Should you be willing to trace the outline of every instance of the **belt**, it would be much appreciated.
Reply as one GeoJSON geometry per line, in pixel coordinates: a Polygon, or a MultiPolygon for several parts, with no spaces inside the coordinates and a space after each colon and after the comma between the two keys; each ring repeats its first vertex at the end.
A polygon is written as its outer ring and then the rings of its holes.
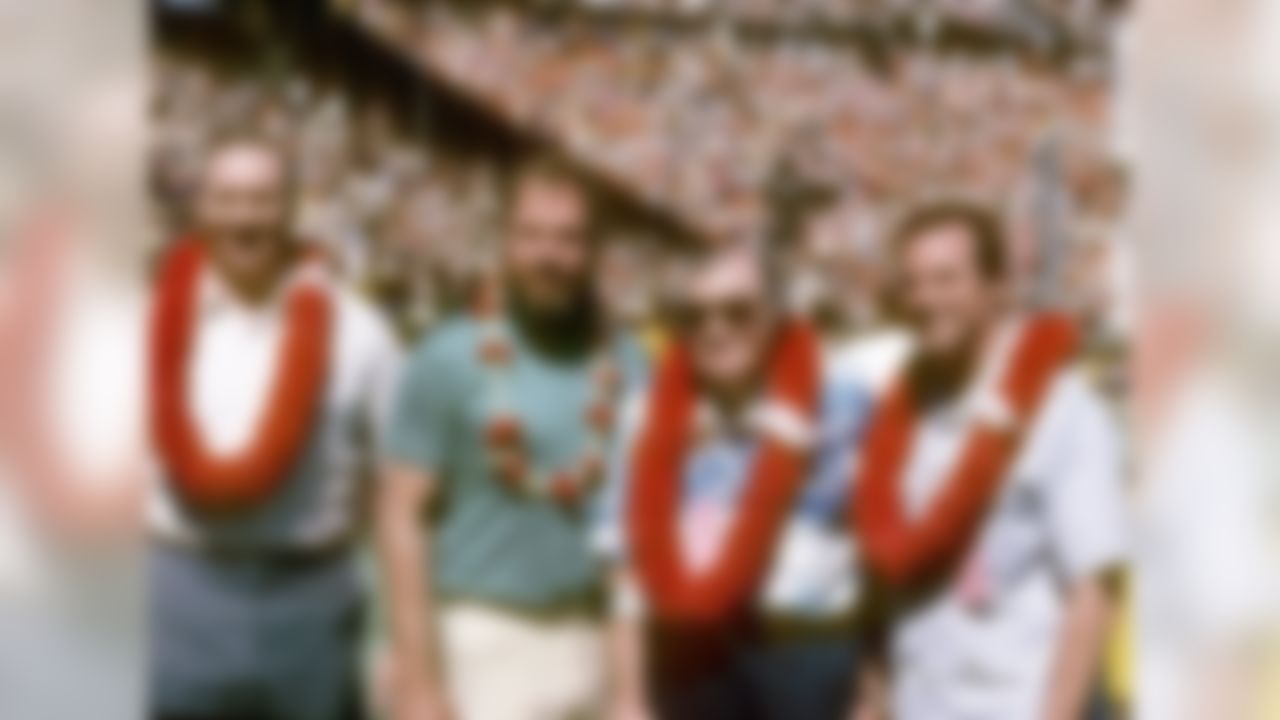
{"type": "Polygon", "coordinates": [[[771,644],[784,644],[842,637],[852,638],[856,634],[857,624],[852,615],[845,614],[829,617],[810,617],[766,613],[756,618],[754,628],[759,637],[765,642],[771,644]]]}
{"type": "Polygon", "coordinates": [[[152,543],[160,547],[173,550],[217,564],[261,567],[284,570],[303,570],[343,559],[353,554],[353,544],[346,537],[315,546],[265,545],[240,545],[229,543],[206,543],[191,538],[160,535],[152,537],[152,543]]]}
{"type": "Polygon", "coordinates": [[[659,621],[650,625],[653,636],[662,642],[673,643],[678,647],[686,647],[691,644],[737,643],[760,644],[772,646],[855,637],[859,625],[851,613],[827,617],[806,617],[801,615],[754,612],[727,619],[720,623],[700,624],[675,624],[659,621]]]}
{"type": "Polygon", "coordinates": [[[442,608],[471,606],[522,617],[532,621],[545,622],[582,619],[599,619],[603,617],[604,602],[599,593],[591,593],[542,604],[524,604],[452,591],[440,591],[439,598],[442,608]]]}

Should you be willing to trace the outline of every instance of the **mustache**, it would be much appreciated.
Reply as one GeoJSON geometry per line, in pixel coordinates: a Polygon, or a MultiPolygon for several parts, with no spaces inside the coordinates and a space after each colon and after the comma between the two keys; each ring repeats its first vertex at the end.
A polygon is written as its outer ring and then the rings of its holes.
{"type": "Polygon", "coordinates": [[[532,261],[525,266],[526,271],[547,275],[553,275],[565,277],[587,277],[590,273],[589,269],[585,269],[575,266],[571,267],[559,262],[551,260],[543,261],[532,261]]]}

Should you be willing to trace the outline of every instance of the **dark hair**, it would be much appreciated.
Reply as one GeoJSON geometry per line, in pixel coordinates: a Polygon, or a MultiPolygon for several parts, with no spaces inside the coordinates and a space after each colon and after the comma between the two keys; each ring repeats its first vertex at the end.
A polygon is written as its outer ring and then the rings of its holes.
{"type": "Polygon", "coordinates": [[[957,226],[965,230],[970,240],[973,258],[978,268],[986,278],[994,280],[1005,278],[1008,270],[1008,252],[1006,236],[1001,222],[996,213],[986,206],[975,202],[959,200],[940,200],[921,205],[908,212],[894,232],[892,238],[892,247],[897,252],[903,251],[927,232],[945,227],[957,226]]]}

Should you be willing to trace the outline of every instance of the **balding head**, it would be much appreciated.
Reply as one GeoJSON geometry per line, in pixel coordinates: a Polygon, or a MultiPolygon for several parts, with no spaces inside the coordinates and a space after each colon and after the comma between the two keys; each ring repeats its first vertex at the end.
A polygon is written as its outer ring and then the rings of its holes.
{"type": "Polygon", "coordinates": [[[195,217],[198,230],[207,243],[216,266],[229,284],[248,295],[257,295],[269,291],[284,264],[290,248],[289,221],[292,209],[291,187],[289,162],[284,152],[267,142],[249,139],[234,139],[220,144],[208,156],[196,197],[195,217]]]}
{"type": "Polygon", "coordinates": [[[683,292],[692,295],[702,292],[715,293],[727,285],[740,289],[748,285],[753,292],[760,292],[771,307],[782,302],[781,279],[769,250],[759,242],[743,240],[727,240],[708,244],[691,251],[686,266],[686,275],[682,278],[683,292]]]}
{"type": "Polygon", "coordinates": [[[202,200],[210,190],[222,190],[228,187],[268,191],[279,196],[287,209],[293,191],[291,160],[284,149],[267,140],[250,137],[233,137],[217,143],[207,155],[200,180],[198,200],[202,200]]]}

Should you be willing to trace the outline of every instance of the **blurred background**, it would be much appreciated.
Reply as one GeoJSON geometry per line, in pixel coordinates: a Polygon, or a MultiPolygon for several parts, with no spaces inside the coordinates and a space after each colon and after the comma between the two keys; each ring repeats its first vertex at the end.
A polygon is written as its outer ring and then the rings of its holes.
{"type": "Polygon", "coordinates": [[[167,235],[182,226],[186,198],[203,149],[231,128],[296,142],[301,160],[301,232],[333,249],[353,280],[381,299],[409,338],[460,305],[490,260],[497,187],[512,157],[531,148],[559,150],[581,168],[609,203],[608,300],[620,315],[642,315],[659,305],[664,245],[750,236],[777,244],[791,266],[793,301],[840,337],[878,320],[883,284],[880,239],[900,208],[929,195],[960,193],[998,205],[1014,227],[1026,299],[1076,309],[1112,341],[1124,332],[1119,296],[1120,217],[1128,176],[1114,146],[1110,98],[1116,76],[1112,39],[1122,25],[1123,4],[1097,0],[1039,1],[745,0],[577,0],[516,2],[352,0],[323,3],[160,1],[155,5],[153,178],[159,225],[167,235]]]}

